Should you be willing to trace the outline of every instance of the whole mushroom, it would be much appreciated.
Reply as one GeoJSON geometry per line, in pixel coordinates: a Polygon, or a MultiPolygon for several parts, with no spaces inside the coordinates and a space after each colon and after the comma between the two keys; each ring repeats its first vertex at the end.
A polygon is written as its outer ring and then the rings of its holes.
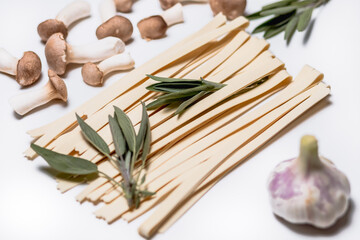
{"type": "Polygon", "coordinates": [[[68,34],[68,29],[71,24],[83,18],[90,16],[91,9],[89,3],[85,1],[81,0],[76,0],[68,5],[59,12],[55,19],[49,19],[39,24],[37,30],[40,37],[43,42],[45,42],[55,33],[62,33],[65,39],[68,34]]]}
{"type": "Polygon", "coordinates": [[[210,0],[209,2],[212,10],[214,14],[215,15],[221,12],[228,18],[226,19],[232,20],[238,17],[243,15],[246,7],[246,0],[210,0]]]}
{"type": "Polygon", "coordinates": [[[160,0],[160,4],[162,8],[162,9],[166,10],[170,8],[178,3],[206,3],[210,0],[160,0]]]}
{"type": "Polygon", "coordinates": [[[24,115],[35,108],[41,106],[54,99],[60,99],[66,102],[67,100],[67,89],[65,84],[63,80],[52,70],[48,70],[49,80],[47,84],[38,90],[26,92],[16,96],[12,97],[9,101],[10,105],[13,107],[14,111],[20,115],[24,115]]]}
{"type": "Polygon", "coordinates": [[[122,54],[115,55],[101,62],[97,65],[93,63],[87,63],[83,66],[82,70],[82,74],[84,82],[92,86],[99,86],[103,85],[104,76],[113,71],[128,70],[133,68],[135,64],[134,60],[131,57],[129,53],[120,53],[122,54]]]}
{"type": "Polygon", "coordinates": [[[134,1],[135,0],[114,0],[116,5],[116,10],[120,12],[126,13],[131,12],[134,1]]]}
{"type": "Polygon", "coordinates": [[[177,4],[165,11],[160,15],[157,15],[146,18],[140,21],[137,25],[140,32],[142,38],[149,40],[153,39],[157,39],[165,36],[165,34],[168,28],[169,27],[173,25],[184,21],[183,15],[182,6],[179,2],[177,4]]]}
{"type": "Polygon", "coordinates": [[[22,86],[28,86],[36,82],[40,78],[42,66],[41,61],[37,54],[31,51],[24,52],[23,57],[19,59],[13,56],[3,48],[0,48],[0,72],[2,72],[15,76],[17,82],[22,86]]]}
{"type": "Polygon", "coordinates": [[[133,26],[131,22],[125,17],[116,15],[116,11],[115,4],[113,0],[102,0],[100,4],[100,15],[102,19],[103,23],[98,27],[96,31],[96,35],[98,39],[102,39],[109,36],[117,37],[121,39],[122,41],[127,42],[131,38],[133,31],[133,26]]]}
{"type": "Polygon", "coordinates": [[[96,42],[91,43],[80,46],[73,46],[67,43],[61,33],[56,33],[51,36],[47,42],[45,48],[45,53],[48,64],[50,69],[54,70],[58,75],[64,74],[66,70],[66,65],[69,63],[78,63],[97,62],[103,60],[112,56],[119,53],[123,52],[125,48],[125,44],[121,39],[113,37],[107,37],[96,42]]]}

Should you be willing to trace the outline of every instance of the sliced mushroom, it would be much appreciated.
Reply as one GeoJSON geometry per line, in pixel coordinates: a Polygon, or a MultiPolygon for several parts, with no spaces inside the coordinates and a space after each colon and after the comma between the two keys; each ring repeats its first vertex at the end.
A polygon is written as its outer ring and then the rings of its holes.
{"type": "Polygon", "coordinates": [[[38,90],[26,92],[16,96],[12,97],[9,101],[10,104],[16,113],[23,115],[36,108],[45,104],[50,101],[54,99],[60,99],[66,102],[67,100],[67,89],[65,83],[54,71],[50,70],[48,72],[49,80],[47,84],[38,90]]]}
{"type": "Polygon", "coordinates": [[[131,69],[134,67],[135,63],[129,53],[123,53],[116,55],[109,58],[101,62],[97,65],[93,63],[87,63],[83,66],[82,70],[82,74],[84,82],[92,86],[98,86],[103,85],[104,76],[109,73],[114,71],[127,70],[131,69]]]}
{"type": "Polygon", "coordinates": [[[141,37],[148,40],[152,39],[156,39],[160,38],[164,36],[167,30],[167,28],[173,25],[184,21],[183,15],[182,6],[179,2],[177,4],[165,11],[160,15],[157,15],[146,18],[140,21],[137,25],[141,34],[141,37]]]}
{"type": "Polygon", "coordinates": [[[170,8],[178,3],[186,4],[187,3],[206,3],[210,0],[160,0],[160,4],[162,8],[162,9],[166,10],[170,8]]]}
{"type": "Polygon", "coordinates": [[[91,10],[90,5],[88,2],[81,0],[76,0],[68,5],[59,12],[55,19],[49,19],[39,24],[37,30],[40,36],[42,41],[45,42],[49,39],[52,34],[57,33],[62,33],[65,39],[68,34],[68,27],[73,23],[83,18],[90,16],[90,12],[91,10]]]}
{"type": "Polygon", "coordinates": [[[41,74],[41,70],[42,66],[41,61],[37,54],[31,51],[24,52],[22,59],[19,59],[13,56],[3,48],[0,48],[0,72],[2,72],[15,76],[17,82],[22,86],[28,86],[36,82],[40,78],[41,74]]]}
{"type": "Polygon", "coordinates": [[[132,11],[132,5],[133,7],[134,0],[114,0],[116,5],[116,10],[120,12],[127,13],[132,11]]]}
{"type": "Polygon", "coordinates": [[[122,16],[116,16],[116,11],[115,4],[113,0],[102,0],[100,4],[100,15],[102,19],[103,23],[97,28],[96,33],[98,39],[102,39],[109,36],[117,37],[121,39],[122,41],[126,42],[130,39],[133,32],[133,26],[129,19],[122,16]]]}
{"type": "Polygon", "coordinates": [[[246,7],[246,0],[210,0],[209,3],[214,15],[216,15],[221,12],[228,18],[226,19],[232,20],[238,17],[243,15],[246,7]]]}
{"type": "Polygon", "coordinates": [[[62,34],[60,33],[56,33],[51,36],[46,44],[45,49],[45,53],[50,70],[51,69],[55,71],[59,75],[65,74],[66,68],[67,63],[77,63],[98,62],[119,53],[123,52],[125,48],[125,44],[121,39],[113,37],[107,37],[98,41],[80,46],[74,46],[67,44],[62,34]]]}

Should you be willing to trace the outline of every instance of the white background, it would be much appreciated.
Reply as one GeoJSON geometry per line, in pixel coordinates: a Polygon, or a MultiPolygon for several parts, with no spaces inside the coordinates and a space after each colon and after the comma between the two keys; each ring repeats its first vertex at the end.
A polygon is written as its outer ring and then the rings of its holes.
{"type": "MultiPolygon", "coordinates": [[[[325,73],[325,81],[332,86],[332,95],[277,135],[274,139],[219,183],[166,233],[157,235],[155,239],[274,239],[280,240],[297,239],[360,239],[360,215],[359,211],[360,195],[359,153],[360,143],[360,78],[360,43],[360,0],[331,0],[328,5],[315,13],[316,20],[312,25],[312,32],[296,33],[291,44],[286,46],[282,34],[270,40],[272,51],[286,64],[288,71],[295,76],[304,64],[309,64],[325,73]],[[299,139],[305,134],[314,134],[319,140],[321,153],[333,161],[348,177],[352,186],[352,202],[350,212],[333,228],[323,231],[307,226],[297,226],[288,224],[276,218],[271,211],[265,186],[268,174],[279,161],[297,156],[299,139]]],[[[73,199],[81,189],[77,188],[65,194],[61,194],[56,188],[56,184],[52,177],[41,169],[47,164],[40,158],[30,161],[23,157],[22,153],[29,145],[31,139],[25,132],[54,120],[78,106],[104,89],[87,86],[82,80],[79,65],[70,65],[65,77],[69,92],[69,104],[53,103],[22,118],[15,115],[7,102],[11,96],[40,87],[47,82],[47,66],[44,54],[44,46],[40,41],[36,31],[37,25],[44,20],[56,16],[57,11],[71,1],[27,0],[0,0],[0,45],[16,56],[22,56],[23,51],[32,50],[39,54],[43,64],[43,78],[34,86],[27,89],[21,89],[13,78],[0,73],[0,147],[1,151],[0,166],[0,240],[35,239],[41,240],[54,239],[141,239],[137,232],[137,228],[146,218],[148,214],[129,224],[121,220],[109,226],[105,221],[96,219],[92,212],[96,209],[91,203],[80,204],[73,199]]],[[[134,4],[133,13],[127,15],[135,26],[134,41],[126,47],[139,66],[211,20],[212,14],[208,5],[188,5],[184,7],[185,23],[170,27],[167,38],[149,42],[141,40],[135,24],[143,17],[159,13],[161,9],[157,0],[140,0],[134,4]]],[[[70,31],[68,41],[73,44],[81,44],[95,40],[95,30],[100,22],[97,8],[99,0],[89,0],[92,5],[92,17],[79,22],[70,31]]],[[[269,1],[261,0],[249,0],[247,10],[252,13],[269,1]]],[[[107,79],[104,88],[109,86],[125,73],[117,73],[107,79]]],[[[249,29],[253,29],[258,22],[253,22],[249,29]]]]}

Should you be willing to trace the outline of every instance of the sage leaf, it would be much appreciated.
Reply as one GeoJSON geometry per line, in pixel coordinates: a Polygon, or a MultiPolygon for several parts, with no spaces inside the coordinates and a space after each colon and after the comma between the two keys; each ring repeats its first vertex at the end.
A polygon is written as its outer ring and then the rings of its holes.
{"type": "Polygon", "coordinates": [[[303,7],[305,7],[311,4],[313,4],[317,2],[319,0],[302,0],[304,1],[296,2],[291,3],[292,6],[303,7]]]}
{"type": "Polygon", "coordinates": [[[184,100],[182,99],[158,99],[146,105],[146,108],[149,110],[153,110],[165,105],[166,105],[176,102],[180,100],[184,100]]]}
{"type": "Polygon", "coordinates": [[[254,34],[257,33],[265,31],[274,26],[279,25],[277,24],[281,25],[288,22],[294,14],[294,12],[290,12],[292,13],[280,15],[270,19],[271,20],[266,21],[255,28],[253,32],[254,34]]]}
{"type": "Polygon", "coordinates": [[[151,122],[147,121],[146,132],[146,134],[144,138],[143,146],[142,151],[142,155],[141,157],[143,165],[144,165],[145,162],[150,151],[151,145],[151,132],[150,123],[151,122]]]}
{"type": "Polygon", "coordinates": [[[292,2],[296,1],[297,0],[284,0],[280,1],[266,5],[262,7],[262,10],[267,10],[275,8],[287,6],[288,5],[292,2]]]}
{"type": "Polygon", "coordinates": [[[156,81],[171,83],[174,82],[188,82],[199,83],[200,81],[201,80],[187,79],[172,78],[160,77],[147,74],[146,76],[156,81]]]}
{"type": "Polygon", "coordinates": [[[115,148],[116,153],[119,157],[120,156],[124,155],[127,150],[126,143],[126,141],[119,125],[116,119],[113,117],[109,115],[109,124],[112,135],[113,141],[115,148]]]}
{"type": "Polygon", "coordinates": [[[283,25],[283,26],[272,28],[269,29],[265,32],[264,37],[266,39],[273,37],[277,35],[283,31],[285,30],[286,26],[287,25],[283,25]]]}
{"type": "Polygon", "coordinates": [[[311,19],[312,14],[313,10],[313,8],[311,7],[307,9],[302,13],[300,14],[299,19],[297,26],[297,30],[300,32],[304,31],[307,27],[311,19]]]}
{"type": "Polygon", "coordinates": [[[124,137],[128,146],[128,147],[134,154],[136,151],[136,136],[134,128],[132,123],[128,116],[119,108],[115,106],[114,105],[115,113],[116,117],[119,125],[124,135],[124,137]]]}
{"type": "Polygon", "coordinates": [[[140,192],[143,197],[149,197],[154,195],[156,193],[145,190],[144,190],[140,191],[140,192]]]}
{"type": "Polygon", "coordinates": [[[299,18],[297,16],[293,18],[292,18],[288,24],[287,24],[285,29],[285,33],[284,37],[287,42],[288,43],[289,43],[292,37],[295,32],[298,22],[299,18]]]}
{"type": "MultiPolygon", "coordinates": [[[[201,77],[201,81],[206,85],[214,88],[214,90],[218,90],[227,85],[225,84],[219,83],[208,81],[202,78],[201,77]]],[[[211,89],[212,88],[208,89],[211,90],[211,89]]]]}
{"type": "Polygon", "coordinates": [[[142,106],[142,117],[139,130],[137,135],[136,138],[136,150],[137,154],[138,154],[140,150],[143,145],[145,137],[147,132],[148,124],[149,121],[148,116],[145,105],[143,102],[141,102],[142,106]]]}
{"type": "Polygon", "coordinates": [[[76,114],[77,121],[81,129],[83,134],[88,141],[99,151],[110,158],[110,150],[107,144],[106,143],[95,130],[90,127],[83,119],[76,114]]]}
{"type": "Polygon", "coordinates": [[[141,185],[145,182],[146,178],[146,174],[144,174],[141,179],[140,184],[141,185]]]}
{"type": "Polygon", "coordinates": [[[179,106],[174,114],[175,115],[183,113],[186,108],[190,106],[190,105],[194,103],[207,94],[207,92],[205,91],[203,91],[201,92],[189,99],[185,101],[179,106]]]}
{"type": "Polygon", "coordinates": [[[214,89],[214,86],[208,85],[203,85],[201,86],[184,90],[175,93],[171,93],[163,95],[159,97],[158,96],[158,100],[167,99],[174,99],[187,97],[195,95],[199,92],[204,91],[208,91],[214,89]]]}
{"type": "Polygon", "coordinates": [[[258,19],[263,17],[264,16],[260,15],[261,11],[257,11],[259,12],[256,12],[252,14],[246,16],[247,19],[249,20],[253,20],[258,19]]]}
{"type": "Polygon", "coordinates": [[[284,7],[283,7],[267,10],[261,12],[260,14],[261,16],[278,15],[286,14],[291,12],[297,9],[297,6],[286,6],[284,7]]]}
{"type": "Polygon", "coordinates": [[[31,143],[31,147],[39,156],[43,157],[46,162],[54,169],[60,172],[75,175],[86,175],[96,173],[98,172],[97,165],[89,161],[84,159],[66,155],[55,152],[31,143]]]}

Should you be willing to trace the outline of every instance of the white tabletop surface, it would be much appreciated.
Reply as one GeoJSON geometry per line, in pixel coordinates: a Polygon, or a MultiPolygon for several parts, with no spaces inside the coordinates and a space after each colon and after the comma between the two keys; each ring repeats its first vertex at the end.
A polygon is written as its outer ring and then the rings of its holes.
{"type": "MultiPolygon", "coordinates": [[[[286,46],[282,34],[270,40],[272,52],[283,61],[292,75],[296,75],[304,64],[309,64],[325,74],[325,82],[331,85],[332,91],[331,97],[319,104],[280,133],[247,161],[223,179],[172,227],[166,233],[157,235],[154,239],[275,239],[279,240],[298,239],[360,239],[360,214],[359,210],[360,196],[359,152],[360,142],[360,46],[359,42],[360,36],[360,0],[331,0],[328,5],[315,13],[316,20],[313,24],[311,32],[296,33],[290,45],[286,46]],[[305,134],[314,134],[319,140],[321,153],[333,161],[348,177],[352,186],[351,208],[347,215],[334,227],[328,230],[318,230],[312,227],[287,224],[273,215],[269,204],[266,183],[268,175],[272,169],[279,161],[297,156],[299,139],[305,134]]],[[[71,0],[54,1],[44,0],[0,0],[0,45],[16,56],[21,56],[24,51],[32,50],[39,54],[43,64],[43,78],[34,86],[27,89],[21,89],[14,79],[8,75],[0,74],[0,147],[1,151],[0,166],[0,240],[11,240],[34,239],[40,240],[81,239],[141,239],[137,232],[137,228],[149,215],[143,216],[130,224],[121,220],[109,225],[104,221],[96,218],[92,213],[96,208],[90,203],[79,204],[74,198],[81,188],[74,189],[65,194],[60,193],[53,178],[41,169],[47,164],[41,158],[31,161],[24,158],[22,153],[29,145],[31,139],[25,132],[30,129],[41,126],[63,115],[97,94],[104,89],[87,86],[82,80],[79,65],[69,67],[65,77],[69,92],[69,104],[53,103],[22,118],[15,115],[7,102],[11,96],[38,88],[45,84],[47,80],[46,72],[47,66],[44,54],[44,46],[40,41],[36,31],[37,24],[44,20],[55,16],[58,10],[71,0]]],[[[171,27],[166,38],[149,42],[142,40],[135,26],[134,41],[126,47],[139,66],[207,23],[212,17],[209,5],[188,5],[184,7],[185,23],[171,27]]],[[[99,0],[90,0],[92,7],[92,17],[79,22],[71,29],[68,39],[69,43],[80,44],[95,40],[95,30],[100,22],[97,8],[99,0]]],[[[157,0],[140,0],[134,4],[133,13],[125,15],[132,20],[134,26],[143,17],[159,13],[161,9],[157,0]]],[[[270,0],[248,0],[248,12],[255,11],[270,0]]],[[[109,86],[120,78],[125,73],[117,73],[107,79],[104,88],[109,86]]],[[[253,22],[249,29],[253,29],[258,22],[253,22]]]]}

